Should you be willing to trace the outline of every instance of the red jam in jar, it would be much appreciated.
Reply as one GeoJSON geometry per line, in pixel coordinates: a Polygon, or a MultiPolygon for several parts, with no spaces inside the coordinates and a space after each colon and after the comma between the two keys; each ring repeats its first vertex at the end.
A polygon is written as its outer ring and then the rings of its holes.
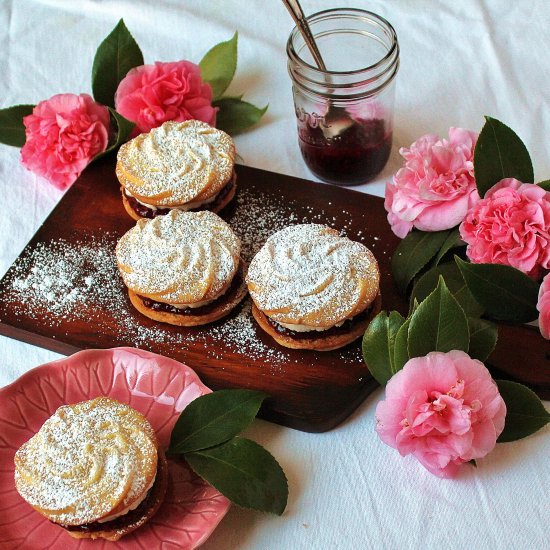
{"type": "Polygon", "coordinates": [[[306,164],[313,174],[322,180],[330,183],[344,185],[356,185],[368,182],[378,174],[384,167],[390,155],[392,143],[392,132],[386,130],[386,124],[384,119],[376,119],[355,121],[351,119],[344,119],[341,127],[334,133],[322,123],[313,128],[308,122],[299,123],[298,129],[299,144],[302,155],[306,164]]]}
{"type": "Polygon", "coordinates": [[[294,27],[287,43],[288,67],[292,83],[300,150],[307,166],[319,179],[338,185],[358,185],[370,181],[381,172],[389,158],[392,144],[395,83],[399,65],[399,46],[396,33],[391,24],[382,17],[368,11],[354,8],[336,8],[322,11],[306,17],[320,54],[314,61],[302,34],[294,27]]]}

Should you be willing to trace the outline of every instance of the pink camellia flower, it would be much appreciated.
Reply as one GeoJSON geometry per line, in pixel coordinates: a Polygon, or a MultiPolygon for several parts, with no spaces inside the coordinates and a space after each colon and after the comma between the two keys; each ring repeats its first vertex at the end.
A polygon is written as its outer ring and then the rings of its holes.
{"type": "Polygon", "coordinates": [[[514,178],[507,178],[494,185],[486,194],[468,213],[460,227],[461,238],[468,244],[467,255],[473,263],[487,263],[508,265],[516,268],[536,279],[541,275],[541,269],[550,269],[550,193],[536,185],[522,183],[514,178]]]}
{"type": "Polygon", "coordinates": [[[435,135],[425,135],[413,143],[409,148],[400,148],[400,154],[405,158],[405,165],[393,176],[393,183],[386,183],[385,200],[385,207],[388,212],[388,220],[394,233],[402,239],[414,228],[424,231],[437,231],[452,228],[461,222],[469,208],[479,199],[474,178],[473,156],[478,134],[459,128],[449,128],[449,140],[439,138],[435,135]]]}
{"type": "Polygon", "coordinates": [[[542,336],[546,339],[550,339],[550,274],[547,274],[544,278],[540,287],[537,306],[537,310],[539,311],[539,326],[542,336]]]}
{"type": "Polygon", "coordinates": [[[496,385],[488,371],[480,361],[472,359],[464,352],[455,350],[447,353],[433,352],[424,357],[410,359],[401,370],[393,376],[387,384],[385,400],[378,403],[376,410],[376,430],[383,442],[398,450],[402,456],[413,454],[430,472],[439,477],[451,477],[457,472],[459,465],[470,460],[483,457],[493,449],[505,423],[506,407],[496,385]]]}
{"type": "Polygon", "coordinates": [[[26,141],[21,151],[22,164],[28,169],[44,177],[61,190],[70,186],[94,157],[107,148],[110,120],[108,108],[98,104],[87,94],[59,94],[37,104],[32,113],[23,119],[26,132],[26,141]]]}
{"type": "Polygon", "coordinates": [[[125,117],[135,123],[138,132],[147,132],[165,122],[171,120],[180,122],[192,119],[200,120],[211,125],[215,124],[216,110],[212,105],[212,90],[209,84],[202,82],[199,66],[187,61],[165,63],[157,62],[153,65],[145,65],[132,69],[120,83],[115,95],[116,110],[125,117]]]}

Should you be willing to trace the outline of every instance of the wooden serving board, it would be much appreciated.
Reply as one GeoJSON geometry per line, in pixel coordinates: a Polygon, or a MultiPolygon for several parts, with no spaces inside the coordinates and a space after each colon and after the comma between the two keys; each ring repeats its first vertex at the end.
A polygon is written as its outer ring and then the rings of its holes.
{"type": "MultiPolygon", "coordinates": [[[[134,224],[124,211],[114,170],[114,158],[108,158],[91,166],[66,194],[30,242],[0,283],[0,333],[66,355],[85,348],[140,347],[179,360],[194,368],[206,385],[214,389],[241,387],[261,390],[270,395],[259,413],[263,418],[304,431],[319,432],[331,429],[347,417],[377,386],[361,358],[360,340],[340,350],[325,353],[283,349],[257,327],[250,314],[250,299],[225,319],[209,326],[185,328],[157,323],[139,314],[131,305],[116,270],[114,248],[118,238],[134,224]]],[[[388,225],[382,199],[350,190],[241,166],[237,166],[238,198],[221,213],[243,240],[243,256],[248,261],[271,233],[293,223],[324,223],[344,231],[350,238],[362,242],[372,249],[381,266],[383,309],[406,311],[406,305],[395,289],[390,270],[391,255],[399,242],[388,225]]],[[[543,395],[550,388],[549,349],[536,330],[523,327],[505,327],[494,355],[496,364],[508,375],[527,382],[543,395]]]]}

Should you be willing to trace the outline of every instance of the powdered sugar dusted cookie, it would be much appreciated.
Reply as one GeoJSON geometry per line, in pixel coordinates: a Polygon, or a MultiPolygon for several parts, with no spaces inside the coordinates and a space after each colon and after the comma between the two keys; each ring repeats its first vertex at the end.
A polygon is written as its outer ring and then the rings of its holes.
{"type": "MultiPolygon", "coordinates": [[[[108,533],[115,539],[132,530],[119,519],[138,508],[150,493],[157,478],[159,455],[157,439],[151,426],[144,416],[127,405],[105,397],[61,407],[43,425],[38,432],[18,450],[15,456],[15,483],[20,494],[32,507],[50,520],[70,530],[75,527],[96,525],[94,532],[109,533],[114,521],[118,519],[119,534],[108,533]]],[[[153,507],[148,506],[144,516],[152,515],[162,500],[153,507]]],[[[81,536],[86,536],[86,529],[80,529],[81,536]]],[[[165,480],[159,480],[165,487],[165,480]]]]}
{"type": "Polygon", "coordinates": [[[124,282],[128,288],[131,301],[137,309],[146,315],[157,320],[185,326],[190,326],[213,321],[228,313],[246,295],[243,268],[240,258],[241,243],[239,239],[220,217],[208,211],[188,212],[174,210],[165,216],[160,216],[152,220],[141,220],[121,238],[116,248],[117,263],[124,282]]]}
{"type": "Polygon", "coordinates": [[[123,201],[128,212],[134,219],[155,217],[176,208],[184,211],[206,209],[218,212],[233,198],[236,189],[234,168],[235,150],[233,141],[229,135],[200,121],[191,120],[184,122],[167,122],[145,134],[140,135],[120,147],[117,157],[116,174],[121,184],[123,201]]]}
{"type": "Polygon", "coordinates": [[[345,344],[361,335],[370,319],[370,313],[379,307],[379,268],[373,253],[362,244],[341,236],[336,230],[320,224],[303,224],[288,227],[271,236],[252,260],[247,277],[247,284],[255,306],[253,312],[262,327],[272,334],[277,341],[287,346],[320,349],[333,349],[345,344]],[[328,344],[327,336],[333,337],[328,344]]]}

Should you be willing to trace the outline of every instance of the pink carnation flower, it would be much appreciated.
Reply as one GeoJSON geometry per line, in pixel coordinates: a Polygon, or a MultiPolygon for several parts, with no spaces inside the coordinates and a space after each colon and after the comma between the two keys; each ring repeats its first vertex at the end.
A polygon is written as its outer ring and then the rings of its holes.
{"type": "Polygon", "coordinates": [[[514,267],[535,278],[539,277],[542,269],[550,269],[550,193],[536,185],[522,183],[516,179],[508,178],[501,181],[491,188],[486,194],[468,213],[460,227],[461,238],[468,244],[467,255],[473,263],[487,263],[508,265],[514,267]]]}
{"type": "Polygon", "coordinates": [[[203,82],[201,76],[199,67],[188,61],[181,61],[167,63],[157,62],[153,65],[145,65],[132,69],[120,83],[115,95],[116,110],[126,118],[136,123],[137,132],[147,132],[165,122],[171,120],[180,122],[192,119],[200,120],[214,126],[216,117],[216,109],[211,105],[212,99],[212,91],[210,85],[203,82]]]}
{"type": "Polygon", "coordinates": [[[542,336],[546,339],[550,339],[550,274],[547,274],[542,282],[539,292],[537,307],[539,314],[539,326],[542,336]]]}
{"type": "Polygon", "coordinates": [[[453,477],[461,463],[483,457],[493,449],[505,423],[506,406],[489,372],[480,361],[472,359],[463,351],[452,351],[447,353],[433,352],[424,357],[410,359],[401,371],[395,374],[387,384],[385,400],[378,403],[376,411],[376,430],[383,442],[398,450],[402,456],[413,454],[430,472],[439,477],[453,477]]]}
{"type": "Polygon", "coordinates": [[[26,134],[26,141],[21,151],[22,164],[28,169],[47,179],[60,190],[70,186],[94,157],[107,148],[110,122],[108,109],[94,102],[90,95],[59,94],[37,104],[32,114],[23,118],[26,134]]]}
{"type": "Polygon", "coordinates": [[[434,135],[425,135],[413,143],[409,148],[400,148],[400,154],[405,158],[405,165],[393,176],[393,183],[386,183],[385,200],[385,207],[388,212],[388,220],[394,233],[402,239],[414,228],[425,231],[437,231],[452,228],[461,222],[469,209],[479,198],[475,183],[473,161],[474,148],[478,137],[476,133],[461,128],[449,128],[449,140],[441,139],[434,135]]]}

